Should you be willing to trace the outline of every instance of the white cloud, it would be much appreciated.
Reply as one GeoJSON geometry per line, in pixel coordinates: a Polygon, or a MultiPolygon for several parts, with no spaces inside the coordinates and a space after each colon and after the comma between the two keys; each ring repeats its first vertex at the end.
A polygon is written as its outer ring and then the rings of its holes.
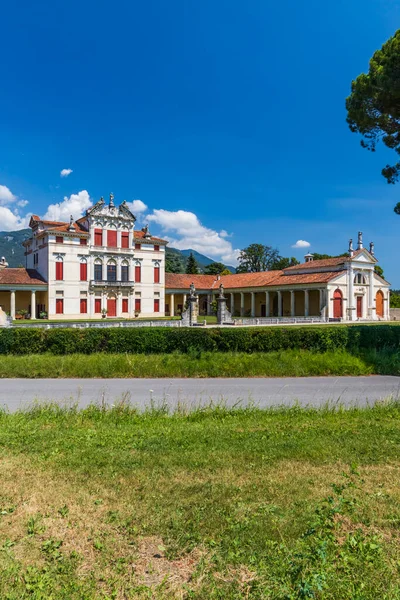
{"type": "Polygon", "coordinates": [[[298,240],[293,246],[292,244],[292,248],[308,248],[312,245],[310,243],[304,240],[298,240]]]}
{"type": "Polygon", "coordinates": [[[0,185],[0,205],[4,206],[5,205],[14,202],[17,198],[11,191],[8,187],[4,185],[0,185]]]}
{"type": "Polygon", "coordinates": [[[144,213],[148,208],[146,204],[141,200],[140,199],[136,199],[131,202],[127,202],[129,208],[134,215],[144,213]]]}
{"type": "Polygon", "coordinates": [[[29,204],[30,203],[26,200],[20,200],[17,202],[17,206],[21,208],[23,208],[29,204]]]}
{"type": "Polygon", "coordinates": [[[71,169],[62,169],[60,172],[60,176],[63,177],[67,177],[74,171],[71,169]]]}
{"type": "Polygon", "coordinates": [[[22,217],[17,214],[13,213],[10,209],[4,206],[0,206],[0,231],[8,231],[19,230],[28,227],[29,222],[31,214],[22,217]]]}
{"type": "Polygon", "coordinates": [[[164,232],[171,232],[174,237],[167,239],[173,247],[180,249],[193,249],[214,259],[219,260],[227,264],[231,263],[236,264],[240,251],[233,248],[231,243],[225,238],[224,231],[220,233],[202,225],[197,216],[192,212],[180,210],[176,211],[170,211],[162,209],[155,209],[148,217],[148,221],[158,224],[164,232]]]}
{"type": "Polygon", "coordinates": [[[82,216],[85,210],[89,208],[92,204],[90,199],[89,194],[85,189],[75,194],[73,194],[69,197],[64,197],[63,201],[59,203],[49,205],[46,213],[43,217],[44,220],[63,221],[69,221],[71,214],[75,220],[82,216]]]}

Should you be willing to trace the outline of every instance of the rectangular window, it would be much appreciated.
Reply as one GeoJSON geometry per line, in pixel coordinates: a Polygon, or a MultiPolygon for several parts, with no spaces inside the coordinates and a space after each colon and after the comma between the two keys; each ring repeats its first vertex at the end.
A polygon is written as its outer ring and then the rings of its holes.
{"type": "Polygon", "coordinates": [[[56,243],[58,244],[62,244],[63,242],[63,238],[64,240],[63,236],[56,236],[56,243]]]}
{"type": "Polygon", "coordinates": [[[135,266],[135,282],[137,283],[141,282],[141,266],[135,266]]]}
{"type": "Polygon", "coordinates": [[[61,298],[56,298],[56,314],[63,314],[64,312],[64,300],[61,298]]]}
{"type": "Polygon", "coordinates": [[[87,281],[87,263],[80,263],[80,281],[87,281]]]}
{"type": "Polygon", "coordinates": [[[80,301],[80,313],[83,314],[87,314],[87,299],[85,298],[81,298],[80,301]]]}
{"type": "Polygon", "coordinates": [[[95,313],[97,314],[101,313],[101,298],[95,298],[95,313]]]}
{"type": "Polygon", "coordinates": [[[160,246],[158,245],[154,245],[154,251],[159,251],[160,250],[160,246]]]}
{"type": "Polygon", "coordinates": [[[155,298],[154,301],[154,312],[157,313],[160,311],[160,300],[157,298],[155,298]]]}
{"type": "Polygon", "coordinates": [[[107,233],[107,246],[109,247],[116,248],[117,246],[117,231],[115,230],[108,230],[107,233]]]}
{"type": "Polygon", "coordinates": [[[140,298],[136,298],[135,301],[135,312],[140,312],[141,310],[141,300],[140,298]]]}
{"type": "Polygon", "coordinates": [[[56,262],[56,280],[60,281],[63,280],[63,262],[59,261],[60,262],[56,262]]]}
{"type": "Polygon", "coordinates": [[[94,267],[94,277],[95,281],[102,281],[102,271],[103,267],[102,264],[95,264],[94,267]]]}
{"type": "Polygon", "coordinates": [[[87,245],[87,238],[80,238],[80,245],[85,246],[87,245]]]}
{"type": "Polygon", "coordinates": [[[94,240],[95,246],[101,246],[103,245],[102,240],[102,229],[95,229],[95,242],[94,240]]]}
{"type": "Polygon", "coordinates": [[[129,266],[127,265],[122,265],[121,268],[121,281],[125,282],[129,281],[129,266]]]}
{"type": "Polygon", "coordinates": [[[121,247],[124,248],[129,248],[129,232],[123,231],[121,233],[121,247]]]}
{"type": "Polygon", "coordinates": [[[139,243],[135,243],[135,250],[140,250],[141,248],[141,244],[139,243]]]}
{"type": "Polygon", "coordinates": [[[160,283],[160,267],[156,267],[158,266],[154,267],[154,283],[160,283]]]}
{"type": "Polygon", "coordinates": [[[116,280],[116,265],[114,264],[108,264],[107,267],[107,281],[111,282],[115,282],[116,280]]]}
{"type": "Polygon", "coordinates": [[[122,298],[122,312],[124,313],[128,313],[128,298],[122,298]]]}

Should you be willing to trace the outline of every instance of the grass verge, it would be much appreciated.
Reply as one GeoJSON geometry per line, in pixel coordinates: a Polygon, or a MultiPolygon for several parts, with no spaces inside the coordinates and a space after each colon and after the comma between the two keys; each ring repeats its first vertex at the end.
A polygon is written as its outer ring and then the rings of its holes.
{"type": "Polygon", "coordinates": [[[391,599],[400,597],[399,571],[400,557],[400,407],[395,403],[362,410],[245,410],[203,409],[188,415],[149,411],[141,415],[123,404],[107,411],[91,407],[82,411],[45,407],[25,413],[0,414],[0,597],[10,600],[55,598],[63,600],[182,599],[291,599],[362,600],[391,599]]]}
{"type": "Polygon", "coordinates": [[[168,377],[256,377],[346,375],[366,375],[374,373],[400,375],[400,354],[384,352],[368,352],[356,356],[344,351],[317,353],[309,351],[293,350],[265,353],[215,353],[199,352],[195,349],[187,354],[178,353],[155,355],[113,354],[96,354],[88,355],[76,354],[61,356],[46,354],[17,356],[13,355],[2,356],[0,363],[0,378],[10,377],[48,378],[59,377],[83,378],[168,377]]]}

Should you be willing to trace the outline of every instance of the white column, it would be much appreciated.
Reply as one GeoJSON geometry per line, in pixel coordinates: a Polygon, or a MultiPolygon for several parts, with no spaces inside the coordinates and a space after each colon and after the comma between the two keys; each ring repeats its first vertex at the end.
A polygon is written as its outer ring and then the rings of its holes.
{"type": "Polygon", "coordinates": [[[324,291],[323,289],[319,289],[319,300],[320,312],[324,307],[324,291]]]}
{"type": "Polygon", "coordinates": [[[36,319],[36,294],[35,290],[32,290],[31,295],[31,318],[32,320],[36,319]]]}
{"type": "Polygon", "coordinates": [[[116,315],[117,317],[121,317],[122,313],[122,293],[120,290],[117,294],[117,300],[116,315]]]}
{"type": "Polygon", "coordinates": [[[10,315],[13,320],[15,319],[15,305],[16,299],[15,294],[16,294],[15,290],[11,290],[10,295],[10,315]]]}
{"type": "Polygon", "coordinates": [[[186,307],[187,298],[187,294],[183,294],[183,308],[182,310],[184,311],[186,307]]]}
{"type": "Polygon", "coordinates": [[[119,229],[117,229],[117,248],[120,249],[121,247],[121,230],[119,229]]]}
{"type": "Polygon", "coordinates": [[[306,288],[306,290],[304,290],[304,309],[305,317],[308,317],[309,315],[309,292],[306,288]]]}
{"type": "Polygon", "coordinates": [[[103,247],[106,247],[107,245],[107,231],[103,226],[102,233],[102,241],[103,247]]]}
{"type": "Polygon", "coordinates": [[[240,307],[240,315],[243,316],[244,316],[245,309],[244,292],[240,292],[240,300],[241,298],[240,307]]]}
{"type": "Polygon", "coordinates": [[[292,289],[290,292],[291,298],[290,296],[291,317],[294,317],[295,315],[295,293],[292,289]]]}
{"type": "Polygon", "coordinates": [[[129,292],[128,301],[128,307],[129,317],[131,317],[134,313],[134,296],[132,292],[132,291],[129,292]]]}
{"type": "Polygon", "coordinates": [[[169,300],[170,312],[170,317],[175,316],[174,307],[175,309],[174,301],[175,303],[174,294],[170,294],[169,300]]]}
{"type": "Polygon", "coordinates": [[[369,306],[368,315],[371,319],[375,319],[376,317],[376,306],[374,300],[375,300],[374,289],[374,271],[372,268],[369,273],[369,306]]]}
{"type": "Polygon", "coordinates": [[[278,307],[278,317],[282,317],[282,294],[280,290],[277,291],[278,307]]]}
{"type": "Polygon", "coordinates": [[[94,294],[93,292],[89,292],[88,300],[89,302],[89,317],[93,317],[94,315],[94,294]]]}
{"type": "Polygon", "coordinates": [[[353,283],[354,275],[352,265],[353,264],[349,263],[348,274],[348,315],[344,315],[344,317],[350,320],[354,320],[356,318],[354,313],[357,311],[354,310],[354,292],[353,283]]]}
{"type": "Polygon", "coordinates": [[[116,277],[117,281],[121,281],[121,257],[117,257],[116,275],[116,277]]]}
{"type": "Polygon", "coordinates": [[[255,292],[251,292],[251,317],[255,318],[255,292]]]}
{"type": "Polygon", "coordinates": [[[269,317],[270,315],[270,296],[268,291],[265,292],[266,298],[266,317],[269,317]]]}
{"type": "Polygon", "coordinates": [[[233,317],[234,307],[234,293],[230,293],[230,311],[233,317]]]}

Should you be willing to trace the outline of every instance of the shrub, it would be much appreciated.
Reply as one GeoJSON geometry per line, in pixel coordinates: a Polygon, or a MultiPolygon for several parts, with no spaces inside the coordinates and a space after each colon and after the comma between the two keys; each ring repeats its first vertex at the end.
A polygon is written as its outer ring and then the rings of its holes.
{"type": "Polygon", "coordinates": [[[400,351],[400,325],[356,325],[352,326],[295,327],[238,328],[214,328],[210,329],[190,328],[167,328],[163,327],[84,329],[63,328],[57,329],[35,329],[11,328],[0,331],[0,354],[36,354],[46,352],[57,355],[80,353],[89,354],[99,352],[113,353],[152,354],[171,353],[176,351],[184,353],[218,352],[267,352],[291,349],[308,350],[319,352],[342,350],[355,351],[359,350],[400,351]]]}

